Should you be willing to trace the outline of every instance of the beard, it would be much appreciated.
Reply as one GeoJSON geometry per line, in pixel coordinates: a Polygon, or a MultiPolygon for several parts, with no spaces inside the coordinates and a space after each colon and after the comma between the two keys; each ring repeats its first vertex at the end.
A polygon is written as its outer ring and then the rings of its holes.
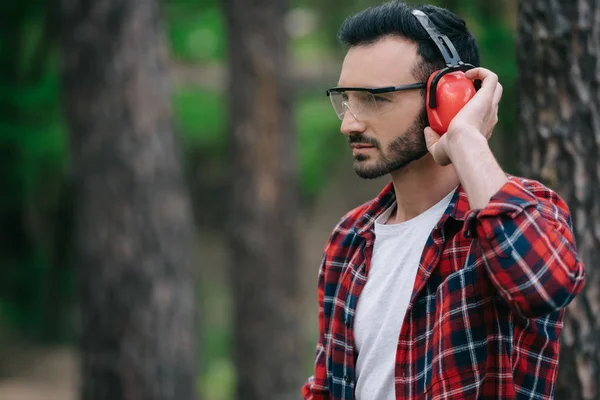
{"type": "Polygon", "coordinates": [[[366,179],[375,179],[400,169],[412,162],[421,158],[428,153],[424,133],[424,129],[428,124],[426,111],[423,110],[413,124],[402,134],[396,137],[387,147],[386,151],[383,151],[380,144],[376,139],[365,137],[361,135],[351,135],[348,140],[350,144],[355,143],[363,143],[371,145],[377,150],[380,156],[380,160],[374,165],[368,165],[366,162],[374,157],[361,154],[357,154],[354,158],[354,171],[360,177],[366,179]]]}

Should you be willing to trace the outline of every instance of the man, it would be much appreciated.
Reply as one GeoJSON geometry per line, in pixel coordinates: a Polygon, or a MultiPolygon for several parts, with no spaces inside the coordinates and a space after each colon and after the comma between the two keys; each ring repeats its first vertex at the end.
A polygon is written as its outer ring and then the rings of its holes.
{"type": "Polygon", "coordinates": [[[505,175],[487,145],[497,120],[497,109],[503,91],[496,74],[479,66],[478,46],[462,20],[446,10],[430,6],[410,7],[400,1],[375,6],[346,19],[340,31],[340,40],[348,47],[337,88],[328,91],[352,150],[356,174],[367,179],[389,174],[392,180],[375,199],[347,213],[336,226],[326,246],[318,279],[319,331],[314,374],[302,387],[303,399],[399,399],[552,398],[558,368],[559,342],[564,310],[584,284],[584,267],[577,254],[568,207],[557,194],[537,181],[505,175]],[[429,125],[424,84],[433,73],[449,64],[452,57],[469,81],[481,81],[481,87],[451,121],[445,132],[434,132],[429,125]],[[445,34],[459,55],[446,45],[436,45],[445,34]],[[431,35],[425,27],[429,21],[440,31],[431,35]]]}

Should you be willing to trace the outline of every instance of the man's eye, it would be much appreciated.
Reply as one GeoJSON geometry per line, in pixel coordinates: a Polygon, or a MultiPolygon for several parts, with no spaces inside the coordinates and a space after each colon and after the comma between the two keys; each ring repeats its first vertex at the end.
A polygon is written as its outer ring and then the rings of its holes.
{"type": "Polygon", "coordinates": [[[374,96],[376,102],[387,102],[390,100],[386,98],[381,96],[374,96]]]}

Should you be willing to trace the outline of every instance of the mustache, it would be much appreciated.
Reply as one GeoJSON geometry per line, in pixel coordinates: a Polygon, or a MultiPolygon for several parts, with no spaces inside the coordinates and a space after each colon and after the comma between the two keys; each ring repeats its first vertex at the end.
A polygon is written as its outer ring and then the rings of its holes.
{"type": "Polygon", "coordinates": [[[370,145],[376,148],[379,148],[379,144],[377,140],[373,138],[371,138],[361,135],[351,135],[348,137],[348,141],[349,145],[354,144],[365,144],[370,145]]]}

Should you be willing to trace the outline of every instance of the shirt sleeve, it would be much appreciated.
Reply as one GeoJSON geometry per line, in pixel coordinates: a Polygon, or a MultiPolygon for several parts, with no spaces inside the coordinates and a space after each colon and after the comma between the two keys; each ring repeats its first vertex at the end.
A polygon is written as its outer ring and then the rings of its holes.
{"type": "Polygon", "coordinates": [[[482,260],[492,282],[501,297],[520,314],[531,318],[543,316],[566,307],[579,292],[584,284],[585,276],[585,268],[577,252],[572,226],[570,213],[566,204],[558,195],[538,182],[530,181],[522,181],[518,178],[510,177],[484,208],[470,211],[466,219],[464,236],[476,238],[481,251],[482,260]]]}
{"type": "Polygon", "coordinates": [[[329,391],[327,385],[326,358],[324,335],[325,326],[327,326],[324,320],[324,289],[326,261],[326,256],[324,256],[319,270],[318,283],[318,318],[319,334],[316,347],[314,367],[314,374],[307,379],[302,388],[303,400],[327,400],[329,397],[329,391]]]}

